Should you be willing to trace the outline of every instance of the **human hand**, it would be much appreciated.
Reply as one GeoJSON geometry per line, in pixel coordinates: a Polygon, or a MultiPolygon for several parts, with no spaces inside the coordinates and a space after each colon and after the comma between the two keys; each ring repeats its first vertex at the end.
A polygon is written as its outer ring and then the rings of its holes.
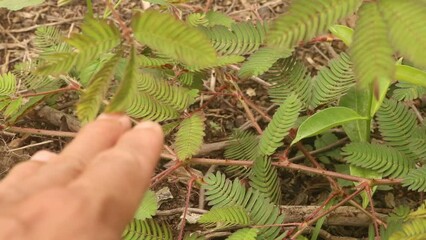
{"type": "Polygon", "coordinates": [[[57,239],[66,240],[71,239],[76,240],[97,239],[106,240],[119,238],[126,225],[132,218],[145,191],[148,187],[162,148],[163,138],[161,127],[157,124],[150,122],[141,123],[131,130],[130,118],[120,115],[103,114],[95,121],[84,127],[73,141],[59,154],[43,151],[38,152],[28,161],[17,165],[0,184],[0,239],[16,240],[20,239],[43,240],[57,239]]]}

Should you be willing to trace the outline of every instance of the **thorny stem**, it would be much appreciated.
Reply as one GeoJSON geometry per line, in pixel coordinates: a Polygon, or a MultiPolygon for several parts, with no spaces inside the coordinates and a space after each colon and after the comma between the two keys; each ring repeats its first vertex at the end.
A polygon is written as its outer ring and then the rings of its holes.
{"type": "Polygon", "coordinates": [[[172,166],[161,172],[155,176],[151,179],[151,183],[150,188],[151,188],[160,182],[163,178],[167,176],[179,168],[183,165],[183,162],[181,161],[179,161],[175,163],[176,164],[172,166]]]}
{"type": "Polygon", "coordinates": [[[181,228],[179,233],[178,240],[182,240],[183,238],[184,230],[186,222],[186,216],[188,211],[190,199],[192,188],[192,187],[194,183],[197,178],[195,177],[193,177],[189,180],[188,185],[188,190],[185,203],[185,207],[182,218],[182,222],[180,228],[181,228]]]}
{"type": "MultiPolygon", "coordinates": [[[[365,191],[368,197],[370,203],[370,207],[371,209],[372,215],[376,216],[377,215],[374,207],[374,204],[372,196],[372,191],[371,187],[367,185],[365,188],[365,191]]],[[[379,226],[377,222],[378,221],[374,221],[375,232],[377,240],[381,239],[380,238],[380,235],[379,226]]]]}

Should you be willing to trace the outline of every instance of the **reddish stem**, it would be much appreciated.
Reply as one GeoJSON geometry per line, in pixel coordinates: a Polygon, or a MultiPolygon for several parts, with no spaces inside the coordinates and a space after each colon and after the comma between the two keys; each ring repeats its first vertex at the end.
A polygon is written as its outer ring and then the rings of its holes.
{"type": "Polygon", "coordinates": [[[198,178],[194,177],[190,179],[188,185],[188,190],[185,203],[185,208],[183,212],[182,223],[180,227],[181,227],[178,238],[178,240],[182,240],[183,238],[184,230],[186,223],[186,217],[188,210],[189,206],[190,198],[191,193],[194,181],[198,178]]]}

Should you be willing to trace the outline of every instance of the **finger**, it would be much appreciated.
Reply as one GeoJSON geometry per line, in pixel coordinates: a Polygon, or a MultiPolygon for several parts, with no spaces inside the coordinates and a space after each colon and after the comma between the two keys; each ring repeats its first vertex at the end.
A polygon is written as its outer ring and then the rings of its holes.
{"type": "Polygon", "coordinates": [[[163,134],[160,126],[152,122],[144,122],[125,134],[118,142],[115,147],[97,156],[88,166],[87,170],[76,180],[68,186],[73,189],[79,189],[77,192],[85,193],[92,196],[91,199],[95,199],[102,210],[105,217],[105,221],[109,221],[110,226],[120,232],[132,217],[144,193],[148,187],[155,167],[159,158],[163,143],[163,134]]]}
{"type": "Polygon", "coordinates": [[[74,140],[64,149],[62,153],[58,155],[57,160],[45,165],[39,169],[36,175],[29,177],[21,184],[14,189],[10,190],[6,200],[12,201],[16,201],[40,190],[53,187],[64,186],[81,174],[84,170],[88,161],[95,157],[99,153],[114,146],[121,135],[125,132],[130,129],[131,125],[130,119],[126,116],[122,115],[108,114],[101,114],[97,120],[87,125],[82,129],[74,140]]]}
{"type": "Polygon", "coordinates": [[[14,167],[5,178],[1,182],[0,188],[8,188],[21,183],[23,181],[29,177],[37,173],[38,170],[44,165],[51,160],[57,157],[58,155],[49,151],[43,150],[34,154],[29,160],[19,164],[14,167]]]}

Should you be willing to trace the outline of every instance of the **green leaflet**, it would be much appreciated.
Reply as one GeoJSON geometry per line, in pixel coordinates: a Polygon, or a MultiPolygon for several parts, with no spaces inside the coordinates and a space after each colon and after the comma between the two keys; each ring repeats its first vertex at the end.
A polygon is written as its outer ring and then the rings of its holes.
{"type": "Polygon", "coordinates": [[[109,87],[111,81],[114,74],[114,71],[120,59],[119,55],[115,55],[105,62],[101,69],[96,73],[90,82],[88,87],[80,98],[80,100],[77,106],[77,115],[82,123],[87,123],[95,119],[100,109],[102,101],[104,98],[109,87]]]}
{"type": "Polygon", "coordinates": [[[208,24],[208,20],[206,18],[205,14],[197,13],[192,13],[188,15],[186,21],[188,24],[195,27],[200,26],[207,26],[208,24]]]}
{"type": "Polygon", "coordinates": [[[241,239],[248,240],[256,240],[257,234],[259,231],[259,229],[253,228],[244,228],[238,230],[229,236],[226,240],[243,240],[241,239]]]}
{"type": "MultiPolygon", "coordinates": [[[[393,51],[387,36],[387,28],[384,21],[381,16],[376,2],[368,2],[363,4],[359,11],[359,18],[356,26],[352,44],[350,47],[350,53],[354,66],[354,70],[355,76],[358,81],[360,86],[364,88],[369,87],[374,83],[374,89],[377,92],[383,89],[376,89],[379,87],[383,88],[383,82],[389,82],[394,78],[395,68],[394,61],[392,57],[393,51]]],[[[379,96],[379,94],[375,93],[376,99],[382,100],[384,96],[379,96]]]]}
{"type": "Polygon", "coordinates": [[[188,118],[184,119],[180,124],[179,129],[176,135],[175,146],[175,150],[177,155],[180,160],[185,160],[189,159],[198,152],[201,147],[203,142],[203,138],[205,134],[204,131],[205,126],[204,123],[204,117],[199,114],[195,113],[188,118]]]}
{"type": "Polygon", "coordinates": [[[305,138],[309,137],[314,136],[336,126],[341,125],[350,121],[367,119],[367,117],[360,116],[358,113],[351,109],[344,107],[331,107],[324,110],[318,112],[311,116],[302,123],[299,128],[296,136],[292,143],[292,145],[305,138]]]}
{"type": "Polygon", "coordinates": [[[227,27],[221,25],[217,25],[213,27],[204,27],[199,29],[210,39],[212,46],[221,54],[224,55],[243,55],[250,54],[256,51],[264,42],[266,27],[265,25],[260,23],[254,24],[247,22],[241,22],[232,24],[230,29],[227,27]]]}
{"type": "Polygon", "coordinates": [[[156,210],[157,212],[159,206],[158,205],[156,195],[152,190],[149,190],[145,192],[144,197],[135,213],[134,218],[140,220],[144,220],[148,218],[152,218],[156,213],[156,210]]]}
{"type": "Polygon", "coordinates": [[[9,104],[5,109],[3,113],[3,116],[6,118],[8,118],[12,116],[18,112],[23,104],[23,99],[24,98],[20,97],[19,98],[12,100],[9,104]]]}
{"type": "Polygon", "coordinates": [[[108,24],[106,20],[91,18],[93,17],[86,17],[82,26],[81,25],[82,33],[78,33],[72,34],[70,38],[66,39],[66,42],[71,45],[78,49],[78,54],[76,64],[77,69],[80,69],[93,60],[97,58],[102,54],[108,52],[119,44],[121,39],[120,36],[120,31],[113,24],[108,24]]]}
{"type": "Polygon", "coordinates": [[[276,19],[269,30],[267,39],[268,45],[274,47],[291,49],[302,41],[308,41],[318,34],[325,32],[329,26],[336,23],[340,19],[356,11],[362,2],[361,0],[347,0],[343,1],[339,0],[316,0],[314,5],[310,0],[296,0],[291,3],[290,10],[276,19]]]}
{"type": "Polygon", "coordinates": [[[46,0],[0,0],[0,8],[6,8],[13,11],[19,10],[26,7],[38,5],[44,2],[46,0]]]}
{"type": "MultiPolygon", "coordinates": [[[[415,66],[425,69],[426,67],[426,40],[426,25],[423,23],[426,22],[426,2],[417,0],[407,0],[403,1],[397,0],[382,0],[378,3],[383,17],[386,21],[388,29],[388,33],[387,35],[391,41],[393,46],[404,56],[412,61],[415,66]]],[[[376,37],[380,34],[376,32],[376,37]]]]}
{"type": "Polygon", "coordinates": [[[208,11],[205,16],[208,21],[208,26],[211,27],[215,26],[216,25],[220,25],[224,26],[228,28],[232,28],[231,27],[234,22],[234,20],[225,14],[221,12],[215,11],[208,11]]]}
{"type": "Polygon", "coordinates": [[[142,239],[159,240],[173,240],[172,232],[170,228],[167,224],[163,223],[159,223],[152,219],[141,220],[133,219],[133,221],[128,224],[125,229],[121,237],[122,240],[138,240],[142,239]]]}
{"type": "MultiPolygon", "coordinates": [[[[243,207],[249,214],[252,223],[256,225],[269,225],[284,222],[284,215],[280,214],[279,208],[268,199],[265,195],[260,193],[252,188],[245,189],[238,178],[233,181],[226,179],[224,174],[217,172],[216,174],[210,173],[203,178],[204,182],[203,187],[205,188],[206,198],[210,206],[214,206],[211,209],[234,205],[243,207]]],[[[280,235],[281,227],[264,227],[266,228],[259,228],[258,239],[284,239],[285,233],[280,235]]]]}
{"type": "Polygon", "coordinates": [[[353,29],[348,27],[344,25],[334,25],[329,27],[329,31],[338,38],[342,40],[346,45],[346,46],[350,46],[352,42],[353,36],[353,29]]]}
{"type": "Polygon", "coordinates": [[[41,64],[39,65],[35,71],[36,74],[43,75],[58,75],[70,72],[71,70],[74,66],[76,62],[78,54],[74,52],[56,52],[49,54],[43,55],[42,60],[43,60],[41,64]]]}
{"type": "Polygon", "coordinates": [[[243,207],[239,206],[226,206],[222,207],[214,208],[208,212],[202,215],[198,221],[198,223],[204,224],[207,227],[225,228],[235,226],[244,226],[250,224],[250,219],[247,211],[243,207]]]}
{"type": "Polygon", "coordinates": [[[310,105],[314,108],[320,105],[329,103],[340,98],[342,96],[348,92],[351,87],[355,85],[355,80],[352,68],[352,63],[350,60],[349,55],[343,52],[336,58],[331,60],[327,66],[321,68],[317,75],[313,80],[311,101],[310,105]]]}
{"type": "Polygon", "coordinates": [[[106,109],[106,112],[125,112],[127,107],[132,101],[135,97],[137,93],[137,79],[139,72],[136,56],[136,50],[132,47],[129,60],[127,64],[123,79],[121,81],[117,91],[111,100],[109,105],[106,109]]]}
{"type": "Polygon", "coordinates": [[[239,78],[248,78],[253,76],[257,76],[262,74],[272,67],[272,66],[278,59],[282,58],[286,58],[292,55],[292,51],[288,49],[279,50],[271,48],[265,47],[261,48],[250,56],[247,61],[243,63],[239,72],[239,78]]]}
{"type": "Polygon", "coordinates": [[[176,20],[170,15],[162,13],[153,10],[149,10],[143,13],[141,12],[136,13],[132,20],[132,28],[137,40],[147,45],[151,48],[173,58],[178,60],[187,65],[192,66],[206,66],[214,64],[217,57],[215,52],[205,35],[196,29],[186,25],[182,22],[176,20]]]}
{"type": "Polygon", "coordinates": [[[16,89],[16,79],[15,75],[9,72],[10,73],[0,74],[0,96],[10,96],[10,95],[15,93],[16,89]]]}
{"type": "Polygon", "coordinates": [[[426,192],[426,166],[423,166],[423,167],[416,169],[411,170],[408,174],[408,175],[403,178],[403,184],[401,184],[405,187],[408,187],[409,190],[422,192],[426,192]]]}
{"type": "Polygon", "coordinates": [[[261,154],[266,155],[270,155],[274,153],[278,147],[282,146],[284,137],[288,135],[289,131],[294,125],[296,121],[302,106],[300,101],[295,94],[292,94],[281,104],[279,109],[277,110],[272,119],[263,133],[259,143],[259,149],[261,154]]]}
{"type": "Polygon", "coordinates": [[[423,71],[417,68],[406,65],[397,65],[396,68],[396,79],[399,81],[405,82],[424,87],[426,87],[426,71],[423,71]]]}
{"type": "Polygon", "coordinates": [[[349,144],[342,148],[342,155],[345,155],[345,160],[354,165],[360,167],[367,169],[370,169],[383,174],[385,177],[389,176],[393,178],[396,178],[407,175],[408,171],[413,167],[413,162],[408,159],[401,153],[397,150],[392,148],[385,145],[377,144],[372,144],[365,142],[353,142],[349,144]]]}
{"type": "Polygon", "coordinates": [[[280,180],[278,176],[277,169],[276,167],[272,165],[271,158],[263,156],[258,156],[253,160],[254,162],[251,173],[249,176],[250,180],[250,186],[262,193],[269,198],[273,202],[279,205],[281,201],[281,189],[280,180]]]}

